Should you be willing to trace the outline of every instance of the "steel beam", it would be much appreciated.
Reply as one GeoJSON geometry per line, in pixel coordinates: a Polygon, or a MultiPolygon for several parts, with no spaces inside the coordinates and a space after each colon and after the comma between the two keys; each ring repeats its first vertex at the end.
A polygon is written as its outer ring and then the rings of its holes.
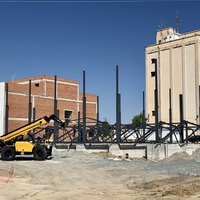
{"type": "Polygon", "coordinates": [[[5,83],[6,96],[6,100],[5,115],[5,134],[9,133],[8,132],[8,127],[9,123],[8,119],[9,115],[9,111],[8,96],[8,83],[5,83]]]}
{"type": "Polygon", "coordinates": [[[32,106],[31,93],[31,78],[29,81],[29,95],[28,108],[28,123],[31,123],[32,113],[32,106]]]}
{"type": "Polygon", "coordinates": [[[153,58],[152,60],[152,64],[156,65],[155,66],[155,88],[154,93],[155,109],[155,128],[156,138],[156,142],[159,142],[159,137],[160,139],[159,135],[158,124],[159,119],[158,121],[158,75],[157,70],[158,72],[157,67],[157,59],[153,58]]]}
{"type": "Polygon", "coordinates": [[[120,97],[121,99],[119,92],[119,74],[118,65],[116,65],[116,135],[118,144],[120,141],[121,143],[121,113],[120,106],[121,108],[120,103],[120,97]]]}
{"type": "Polygon", "coordinates": [[[86,140],[86,101],[85,86],[85,71],[83,71],[83,131],[82,129],[83,142],[87,141],[86,140]]]}
{"type": "MultiPolygon", "coordinates": [[[[54,116],[55,114],[58,118],[57,113],[58,115],[57,110],[57,76],[55,76],[54,79],[54,116]]],[[[58,137],[58,135],[57,122],[54,121],[54,141],[55,143],[58,137]]]]}
{"type": "MultiPolygon", "coordinates": [[[[182,124],[184,120],[183,111],[183,97],[181,93],[179,96],[180,113],[180,123],[182,124]]],[[[184,139],[183,132],[183,128],[182,126],[180,133],[180,142],[182,143],[184,139]]]]}
{"type": "MultiPolygon", "coordinates": [[[[171,87],[169,90],[169,117],[170,129],[170,133],[172,130],[172,104],[171,91],[171,87]]],[[[172,135],[170,135],[170,143],[172,143],[172,135]]]]}

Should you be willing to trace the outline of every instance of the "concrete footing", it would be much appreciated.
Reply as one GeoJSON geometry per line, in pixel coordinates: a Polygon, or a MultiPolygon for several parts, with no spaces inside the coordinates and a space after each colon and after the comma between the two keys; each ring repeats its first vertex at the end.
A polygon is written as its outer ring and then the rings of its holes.
{"type": "Polygon", "coordinates": [[[145,158],[147,159],[156,161],[157,160],[161,160],[165,158],[169,157],[173,154],[179,152],[185,152],[190,155],[196,150],[200,148],[200,144],[189,144],[182,146],[177,145],[179,144],[150,144],[146,143],[134,145],[135,144],[122,144],[124,143],[118,144],[98,144],[94,143],[96,144],[75,144],[71,145],[67,144],[61,146],[57,145],[56,146],[57,149],[66,149],[69,151],[81,151],[91,153],[98,153],[103,152],[111,156],[125,158],[145,158]],[[65,146],[65,148],[62,147],[65,146]]]}

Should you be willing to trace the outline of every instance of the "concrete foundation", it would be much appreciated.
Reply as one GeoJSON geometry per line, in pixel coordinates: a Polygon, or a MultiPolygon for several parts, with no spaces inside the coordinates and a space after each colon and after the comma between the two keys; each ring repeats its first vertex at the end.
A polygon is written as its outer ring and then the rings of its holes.
{"type": "MultiPolygon", "coordinates": [[[[165,158],[170,157],[172,154],[180,152],[185,152],[189,155],[192,155],[193,152],[199,148],[200,148],[200,144],[188,144],[181,147],[177,144],[162,144],[156,145],[158,144],[152,144],[145,143],[141,144],[137,144],[136,148],[133,144],[124,144],[118,145],[120,144],[91,144],[86,146],[85,144],[73,144],[74,148],[70,148],[70,145],[66,144],[66,148],[61,148],[70,151],[79,151],[91,153],[98,153],[103,152],[107,154],[115,157],[126,158],[138,158],[144,158],[155,161],[157,160],[161,160],[165,158]]],[[[55,147],[57,148],[60,146],[58,145],[55,147]]]]}

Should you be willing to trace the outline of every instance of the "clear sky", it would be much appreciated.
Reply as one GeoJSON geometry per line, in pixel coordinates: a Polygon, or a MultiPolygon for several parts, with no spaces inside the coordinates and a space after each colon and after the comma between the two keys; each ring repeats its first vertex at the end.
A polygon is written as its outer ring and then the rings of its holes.
{"type": "Polygon", "coordinates": [[[200,29],[200,1],[178,1],[174,0],[168,1],[161,0],[153,1],[148,0],[106,1],[44,1],[18,1],[0,0],[0,82],[40,75],[50,75],[80,81],[80,92],[82,92],[83,72],[85,70],[86,78],[86,93],[91,93],[99,96],[100,104],[100,120],[106,119],[111,124],[116,123],[116,65],[119,65],[119,92],[121,95],[121,101],[122,123],[131,123],[133,116],[139,114],[142,110],[142,96],[145,89],[145,47],[155,43],[156,37],[156,31],[162,26],[166,26],[175,27],[176,13],[179,12],[179,33],[184,33],[200,29]]]}

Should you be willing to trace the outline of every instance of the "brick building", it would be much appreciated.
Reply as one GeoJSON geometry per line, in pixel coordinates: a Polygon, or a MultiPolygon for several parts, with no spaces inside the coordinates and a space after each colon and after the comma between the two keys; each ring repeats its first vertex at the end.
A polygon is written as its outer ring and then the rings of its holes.
{"type": "MultiPolygon", "coordinates": [[[[57,110],[59,110],[59,118],[64,121],[67,117],[71,119],[72,123],[76,123],[78,118],[78,112],[80,112],[80,117],[82,117],[83,107],[82,102],[83,94],[79,92],[79,82],[77,81],[54,77],[52,76],[35,76],[37,77],[25,78],[23,79],[0,83],[0,135],[4,134],[5,130],[5,119],[6,107],[8,107],[8,132],[15,129],[28,123],[29,115],[29,107],[31,104],[31,120],[40,118],[46,115],[48,116],[54,113],[55,91],[56,89],[57,110]],[[31,97],[31,101],[29,101],[29,97],[31,97]],[[6,93],[6,87],[8,91],[6,93]]],[[[97,107],[97,96],[92,94],[86,94],[86,117],[96,119],[97,107]]]]}

